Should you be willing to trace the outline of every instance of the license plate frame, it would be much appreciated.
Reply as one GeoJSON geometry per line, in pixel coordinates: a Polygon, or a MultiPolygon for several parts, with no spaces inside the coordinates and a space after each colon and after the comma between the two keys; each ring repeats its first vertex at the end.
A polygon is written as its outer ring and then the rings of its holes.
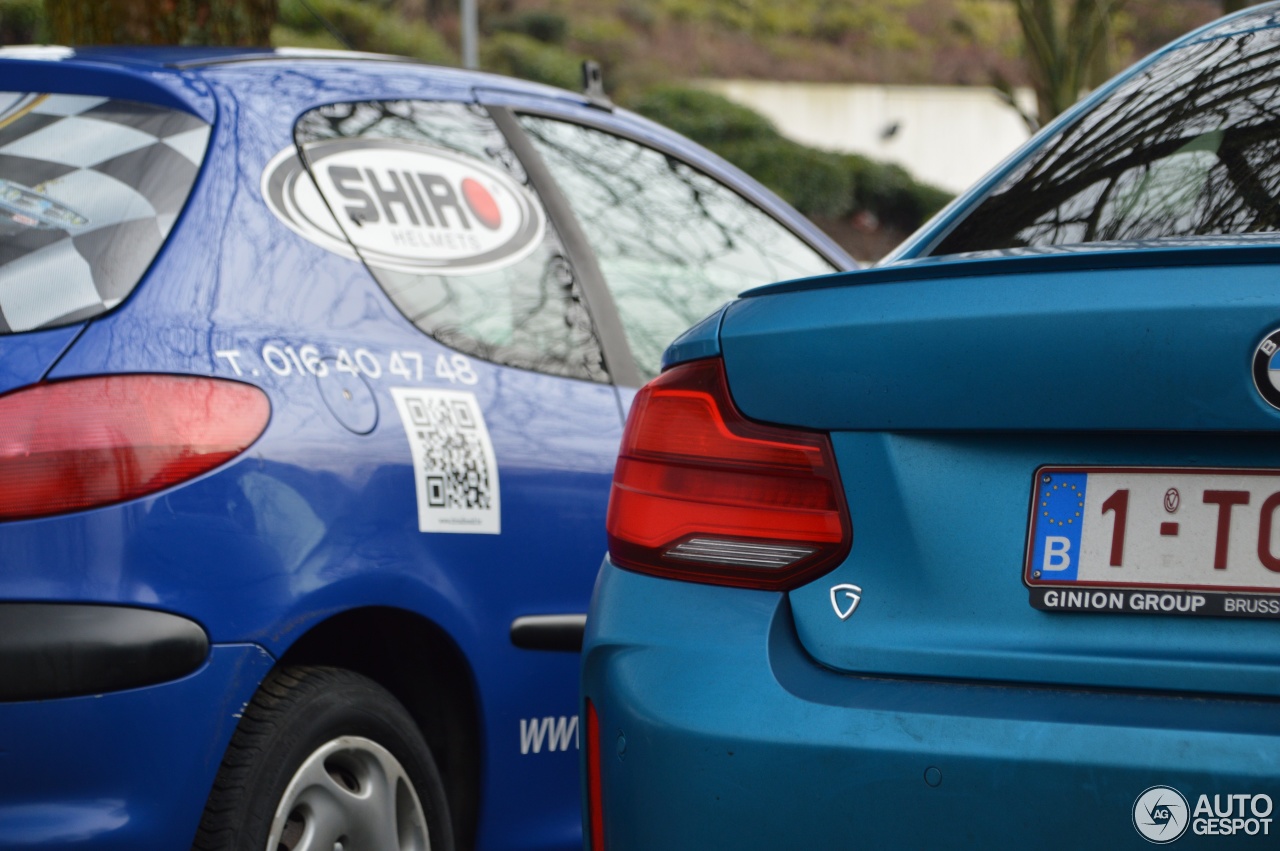
{"type": "Polygon", "coordinates": [[[1060,465],[1038,467],[1032,484],[1022,576],[1032,607],[1049,612],[1142,614],[1280,619],[1280,469],[1060,465]]]}

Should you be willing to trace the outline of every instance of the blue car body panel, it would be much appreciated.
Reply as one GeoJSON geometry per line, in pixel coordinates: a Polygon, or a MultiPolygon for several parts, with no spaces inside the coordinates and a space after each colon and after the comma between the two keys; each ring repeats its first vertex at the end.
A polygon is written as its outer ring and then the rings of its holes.
{"type": "Polygon", "coordinates": [[[0,337],[0,394],[39,381],[67,349],[83,329],[84,324],[77,324],[24,335],[21,339],[10,337],[0,337]]]}
{"type": "MultiPolygon", "coordinates": [[[[469,99],[469,86],[426,85],[417,70],[378,65],[374,76],[355,69],[319,76],[300,63],[282,67],[265,98],[259,71],[243,65],[213,66],[201,72],[221,108],[206,163],[182,223],[125,309],[94,321],[49,377],[140,371],[209,374],[256,382],[272,399],[273,420],[262,439],[236,463],[170,494],[68,517],[0,526],[0,550],[29,554],[8,570],[6,592],[21,599],[105,601],[149,605],[193,617],[216,643],[253,642],[276,657],[317,622],[352,608],[391,607],[413,612],[447,632],[473,665],[487,743],[483,793],[487,813],[476,841],[482,847],[572,847],[581,832],[573,802],[577,764],[572,752],[521,754],[520,720],[575,716],[573,656],[517,649],[506,635],[518,615],[581,611],[601,547],[606,492],[621,425],[613,387],[562,379],[474,362],[479,380],[473,389],[486,416],[500,468],[504,527],[502,536],[426,536],[418,532],[411,461],[388,384],[370,382],[378,426],[367,436],[352,436],[326,407],[317,378],[273,373],[259,356],[265,344],[317,346],[324,356],[362,346],[385,365],[392,351],[419,351],[427,365],[446,349],[411,326],[391,305],[361,264],[334,257],[286,229],[261,203],[256,184],[269,158],[291,143],[296,117],[320,104],[363,97],[469,99]],[[333,448],[359,441],[358,463],[333,448]],[[77,551],[84,539],[102,542],[92,554],[77,551]],[[306,298],[299,298],[298,281],[308,281],[306,298]]],[[[203,789],[173,821],[192,833],[219,760],[202,760],[203,789]]]]}
{"type": "MultiPolygon", "coordinates": [[[[35,52],[33,58],[3,59],[7,90],[99,95],[183,109],[213,125],[206,157],[180,219],[141,282],[121,306],[88,322],[0,338],[0,393],[40,381],[136,372],[215,376],[254,384],[270,398],[271,421],[260,439],[236,460],[178,487],[122,504],[43,519],[0,523],[4,600],[132,605],[180,614],[202,626],[213,647],[206,665],[180,681],[90,697],[0,705],[0,845],[7,847],[177,848],[189,846],[228,740],[263,675],[315,626],[352,610],[400,613],[444,635],[465,663],[479,734],[477,848],[578,848],[576,654],[516,648],[508,633],[521,615],[583,613],[604,543],[604,513],[621,427],[621,409],[635,391],[470,360],[473,392],[488,426],[501,481],[501,534],[424,534],[419,531],[413,464],[391,386],[455,387],[431,369],[438,356],[454,354],[402,317],[362,263],[334,255],[290,230],[265,206],[258,186],[269,160],[292,147],[297,119],[316,107],[345,101],[410,99],[473,102],[479,92],[500,91],[569,118],[587,108],[579,95],[484,75],[394,61],[361,62],[234,51],[97,49],[35,52]],[[308,345],[332,362],[340,350],[362,350],[381,375],[319,378],[268,354],[308,345]],[[427,368],[411,378],[389,375],[390,358],[410,352],[427,368]]],[[[594,112],[595,124],[649,135],[711,171],[725,172],[724,163],[635,117],[594,112]]],[[[830,241],[762,189],[743,187],[818,246],[830,241]]]]}
{"type": "Polygon", "coordinates": [[[849,273],[830,282],[845,284],[742,299],[727,310],[721,335],[731,389],[743,412],[754,418],[823,429],[924,430],[998,429],[1016,431],[1115,429],[1150,431],[1268,430],[1280,427],[1280,416],[1257,395],[1247,364],[1257,345],[1273,330],[1280,314],[1275,265],[1218,262],[1202,266],[1109,269],[1103,253],[1089,269],[1062,270],[1051,256],[1040,259],[1039,268],[1020,260],[986,262],[973,276],[879,282],[875,271],[849,273]],[[1001,274],[1004,262],[1020,267],[1001,274]]]}
{"type": "MultiPolygon", "coordinates": [[[[762,420],[831,430],[853,523],[854,551],[836,572],[793,593],[800,640],[816,658],[838,669],[872,673],[1280,696],[1280,638],[1270,622],[1154,618],[1136,630],[1132,616],[1096,615],[1084,629],[1077,620],[1028,607],[1022,582],[1028,496],[1035,471],[1042,465],[1253,468],[1275,466],[1280,415],[1254,389],[1248,359],[1280,319],[1275,267],[1252,257],[1236,258],[1220,247],[1197,252],[1206,265],[1135,267],[1143,253],[1094,252],[1085,268],[1062,270],[1055,256],[952,263],[976,274],[903,280],[904,268],[850,273],[813,287],[766,288],[728,308],[720,334],[731,391],[744,414],[762,420]],[[856,619],[846,623],[831,617],[828,588],[841,581],[866,589],[856,619]]],[[[947,266],[921,262],[931,273],[947,266]]]]}
{"type": "Polygon", "coordinates": [[[1273,622],[1106,614],[1070,615],[1040,611],[1029,606],[1022,576],[1029,492],[1036,469],[1044,463],[1161,466],[1202,460],[1213,466],[1248,467],[1274,463],[1273,437],[1172,439],[1146,435],[1127,440],[1102,435],[1028,439],[1012,434],[995,437],[958,434],[872,434],[843,431],[832,440],[843,473],[854,529],[853,553],[836,571],[791,593],[798,635],[814,658],[837,669],[866,673],[1175,691],[1280,696],[1280,640],[1273,622]],[[865,589],[856,619],[843,623],[832,615],[829,588],[848,581],[865,589]]]}
{"type": "MultiPolygon", "coordinates": [[[[617,849],[736,847],[1004,848],[1025,845],[1048,849],[1149,847],[1131,825],[1133,798],[1155,782],[1198,794],[1278,793],[1280,723],[1272,701],[1214,699],[1124,691],[1024,688],[996,683],[881,678],[838,673],[817,661],[797,642],[786,595],[665,581],[621,570],[606,561],[598,580],[585,647],[583,683],[600,716],[606,848],[617,849]]],[[[1216,847],[1232,839],[1187,832],[1176,847],[1216,847]]],[[[1258,835],[1233,840],[1263,846],[1275,839],[1258,835]]]]}
{"type": "Polygon", "coordinates": [[[59,53],[50,48],[44,59],[9,58],[6,62],[3,86],[5,91],[49,91],[70,94],[94,95],[149,103],[189,112],[213,123],[216,107],[207,83],[197,74],[169,69],[152,62],[123,67],[117,63],[97,63],[90,56],[74,61],[61,61],[70,58],[70,52],[59,53]]]}
{"type": "Polygon", "coordinates": [[[663,362],[664,369],[672,365],[692,360],[721,355],[721,325],[728,305],[707,317],[689,329],[673,342],[664,353],[663,362]]]}
{"type": "Polygon", "coordinates": [[[192,825],[198,821],[212,773],[216,771],[243,708],[274,661],[261,647],[249,644],[226,644],[215,647],[203,667],[185,678],[153,687],[62,700],[22,702],[4,705],[0,742],[0,846],[11,848],[92,847],[96,849],[185,848],[192,842],[192,825]]]}

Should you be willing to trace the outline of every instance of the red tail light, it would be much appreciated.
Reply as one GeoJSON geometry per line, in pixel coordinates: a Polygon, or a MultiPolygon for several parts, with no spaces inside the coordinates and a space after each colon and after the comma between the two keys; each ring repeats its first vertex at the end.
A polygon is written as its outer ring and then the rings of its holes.
{"type": "Polygon", "coordinates": [[[30,387],[0,398],[0,520],[40,517],[112,504],[149,494],[207,472],[245,450],[264,431],[271,409],[264,392],[248,384],[208,378],[154,375],[123,375],[69,380],[30,387]]]}
{"type": "Polygon", "coordinates": [[[607,523],[610,555],[615,564],[635,571],[691,581],[774,590],[793,588],[835,567],[847,554],[851,541],[850,525],[829,439],[825,434],[760,424],[745,419],[732,404],[721,359],[706,359],[675,367],[645,386],[635,398],[624,432],[612,488],[607,523]]]}
{"type": "Polygon", "coordinates": [[[602,756],[598,716],[593,704],[588,698],[586,702],[587,770],[587,823],[589,842],[588,851],[605,851],[604,837],[601,764],[602,756]]]}

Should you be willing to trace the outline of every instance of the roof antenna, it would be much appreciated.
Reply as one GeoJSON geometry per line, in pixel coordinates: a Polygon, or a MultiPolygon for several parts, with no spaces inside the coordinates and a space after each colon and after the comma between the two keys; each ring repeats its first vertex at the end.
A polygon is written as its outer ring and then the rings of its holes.
{"type": "Polygon", "coordinates": [[[311,13],[330,34],[348,50],[355,51],[354,47],[348,39],[343,36],[341,32],[337,29],[306,0],[299,0],[306,10],[311,13]]]}
{"type": "Polygon", "coordinates": [[[614,105],[605,92],[601,67],[599,63],[593,60],[584,60],[582,64],[583,94],[592,106],[607,111],[613,111],[614,105]]]}

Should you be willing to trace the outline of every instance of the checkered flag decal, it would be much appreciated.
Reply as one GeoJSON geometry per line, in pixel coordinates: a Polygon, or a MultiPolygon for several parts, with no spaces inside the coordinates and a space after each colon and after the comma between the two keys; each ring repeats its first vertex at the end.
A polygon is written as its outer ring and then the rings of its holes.
{"type": "Polygon", "coordinates": [[[127,296],[155,257],[178,216],[194,182],[209,136],[209,125],[191,114],[147,104],[87,96],[0,93],[0,334],[78,322],[108,310],[127,296]]]}

